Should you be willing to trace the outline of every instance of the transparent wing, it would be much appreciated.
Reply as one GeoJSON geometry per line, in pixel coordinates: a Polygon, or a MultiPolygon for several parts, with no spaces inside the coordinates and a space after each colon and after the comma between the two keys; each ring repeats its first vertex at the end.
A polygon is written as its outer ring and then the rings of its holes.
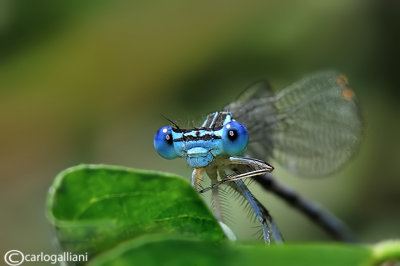
{"type": "Polygon", "coordinates": [[[272,158],[292,173],[302,176],[319,176],[331,173],[339,168],[353,155],[354,151],[360,140],[362,126],[358,108],[356,102],[354,92],[349,88],[346,77],[334,71],[318,72],[274,94],[269,86],[259,83],[251,87],[242,94],[238,100],[226,106],[225,110],[231,111],[235,119],[246,126],[250,135],[248,152],[256,158],[268,160],[272,158]]]}

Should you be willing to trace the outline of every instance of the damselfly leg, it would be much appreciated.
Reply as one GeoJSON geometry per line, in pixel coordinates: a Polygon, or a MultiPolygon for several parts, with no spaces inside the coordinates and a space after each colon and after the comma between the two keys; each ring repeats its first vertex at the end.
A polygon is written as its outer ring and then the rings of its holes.
{"type": "Polygon", "coordinates": [[[229,157],[228,161],[228,165],[230,165],[231,169],[235,165],[246,165],[254,169],[254,170],[249,171],[244,173],[239,173],[241,174],[234,173],[219,181],[214,183],[209,187],[199,190],[201,191],[198,192],[203,193],[213,188],[215,188],[225,183],[234,181],[246,178],[258,176],[272,171],[274,168],[270,165],[267,163],[260,160],[251,158],[229,157]]]}
{"type": "MultiPolygon", "coordinates": [[[[282,243],[283,239],[279,230],[274,220],[267,209],[256,199],[242,180],[237,179],[235,180],[230,180],[230,182],[224,182],[228,185],[242,197],[244,198],[254,212],[258,221],[261,223],[262,227],[264,241],[269,245],[272,239],[273,239],[275,243],[282,243]]],[[[220,188],[215,184],[222,184],[218,180],[218,172],[222,180],[227,180],[230,178],[227,176],[234,176],[233,171],[227,168],[223,171],[220,165],[217,171],[217,167],[207,167],[207,175],[210,177],[212,185],[207,190],[211,190],[212,204],[213,210],[217,218],[222,221],[223,219],[223,214],[221,209],[220,194],[220,188]]],[[[193,172],[194,177],[201,172],[196,169],[193,172]]],[[[243,165],[244,160],[239,160],[243,165]]],[[[236,161],[237,157],[232,161],[236,161]]]]}

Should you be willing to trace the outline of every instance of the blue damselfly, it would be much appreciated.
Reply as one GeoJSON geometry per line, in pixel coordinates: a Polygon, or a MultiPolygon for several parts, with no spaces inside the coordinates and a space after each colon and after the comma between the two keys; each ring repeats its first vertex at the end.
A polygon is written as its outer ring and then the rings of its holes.
{"type": "Polygon", "coordinates": [[[252,209],[262,226],[265,242],[270,243],[271,237],[278,243],[282,241],[281,235],[273,219],[266,208],[252,195],[243,179],[253,179],[265,189],[272,192],[302,212],[338,240],[352,240],[351,235],[343,224],[332,214],[300,196],[274,179],[271,174],[274,168],[266,161],[273,160],[295,175],[309,177],[327,175],[337,170],[349,160],[360,140],[362,126],[354,92],[349,86],[346,77],[334,71],[318,72],[275,93],[266,82],[258,82],[243,92],[237,100],[224,107],[222,111],[210,113],[199,128],[183,129],[174,123],[170,126],[163,126],[154,137],[155,150],[164,158],[171,159],[178,157],[186,158],[188,165],[194,168],[192,176],[192,184],[196,189],[205,174],[211,179],[211,186],[199,190],[200,194],[211,190],[215,215],[219,220],[223,220],[219,201],[221,187],[227,186],[244,198],[252,209]]]}

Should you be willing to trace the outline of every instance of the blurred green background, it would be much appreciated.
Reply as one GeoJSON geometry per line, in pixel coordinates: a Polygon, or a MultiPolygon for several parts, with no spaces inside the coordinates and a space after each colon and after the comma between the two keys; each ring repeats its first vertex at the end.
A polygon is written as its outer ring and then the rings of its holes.
{"type": "MultiPolygon", "coordinates": [[[[361,241],[369,243],[400,236],[400,166],[399,83],[400,6],[398,1],[360,0],[317,1],[253,1],[241,2],[223,1],[179,2],[99,1],[1,0],[0,5],[0,211],[0,252],[17,248],[23,251],[53,251],[57,249],[54,233],[44,214],[47,190],[56,174],[67,167],[81,163],[102,163],[173,172],[189,178],[191,173],[184,160],[167,161],[158,156],[152,147],[152,138],[157,129],[168,123],[160,113],[186,127],[200,122],[207,113],[218,110],[234,98],[254,80],[267,79],[278,89],[316,70],[336,69],[346,74],[358,96],[365,124],[364,139],[357,156],[341,171],[331,177],[319,179],[302,179],[291,176],[277,166],[275,174],[283,182],[324,206],[343,219],[355,232],[361,241]]],[[[300,214],[253,185],[255,192],[274,215],[287,241],[325,241],[329,238],[300,214]]],[[[231,227],[242,240],[256,240],[258,228],[247,220],[236,203],[232,203],[235,222],[231,227]]]]}

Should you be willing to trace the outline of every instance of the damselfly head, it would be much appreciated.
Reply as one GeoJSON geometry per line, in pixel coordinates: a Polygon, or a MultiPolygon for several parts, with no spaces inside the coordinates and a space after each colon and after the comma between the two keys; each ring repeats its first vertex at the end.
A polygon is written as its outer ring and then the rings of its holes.
{"type": "MultiPolygon", "coordinates": [[[[224,112],[223,117],[225,118],[220,124],[216,126],[212,123],[208,124],[214,126],[203,126],[199,128],[189,129],[172,128],[167,125],[158,130],[154,138],[154,146],[159,155],[167,159],[173,159],[177,157],[185,157],[189,166],[196,168],[202,168],[208,166],[218,156],[223,155],[234,156],[242,154],[247,147],[248,139],[247,129],[243,125],[238,122],[233,120],[231,116],[224,112]]],[[[219,117],[217,112],[214,117],[219,117]]]]}

